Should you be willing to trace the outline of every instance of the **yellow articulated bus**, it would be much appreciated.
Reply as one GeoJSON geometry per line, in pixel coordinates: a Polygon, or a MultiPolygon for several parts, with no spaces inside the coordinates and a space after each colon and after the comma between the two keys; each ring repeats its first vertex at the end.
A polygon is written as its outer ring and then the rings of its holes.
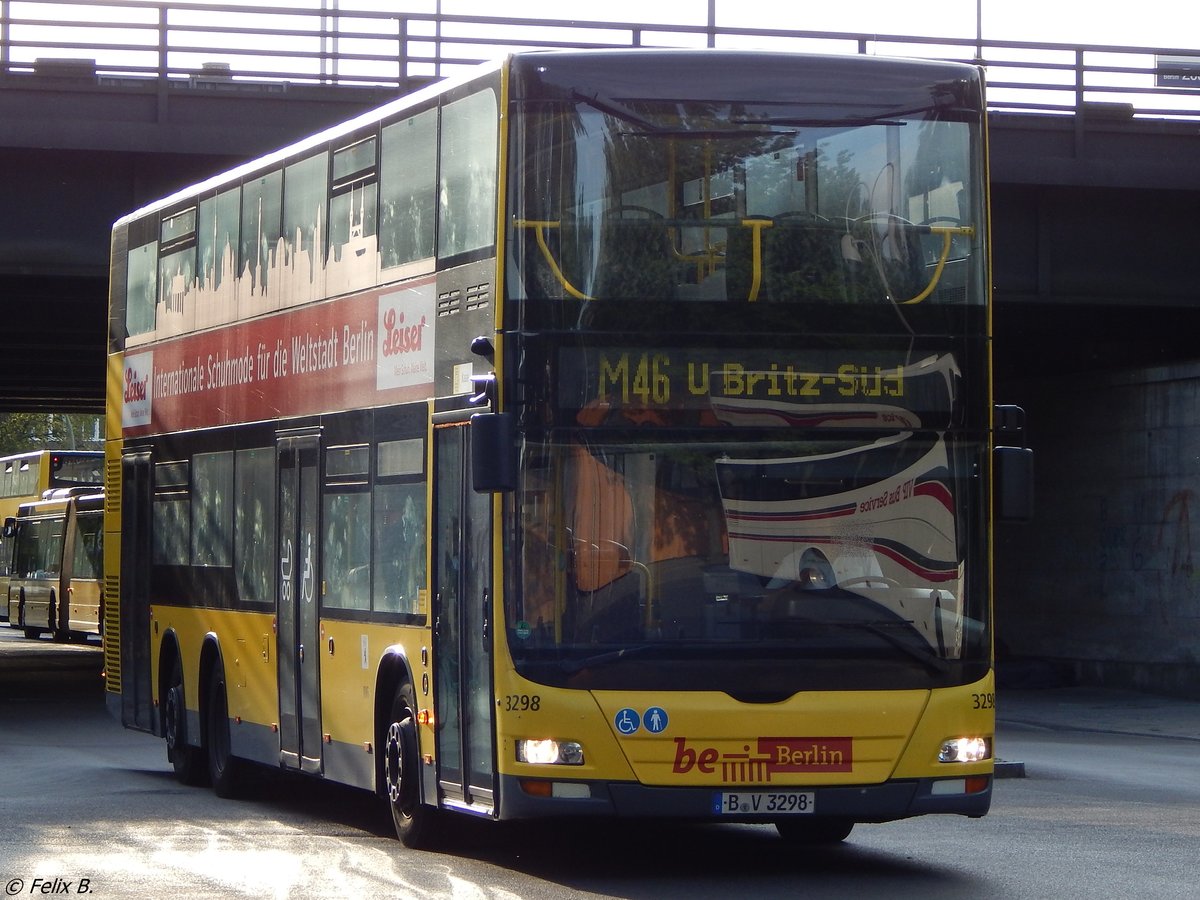
{"type": "Polygon", "coordinates": [[[841,841],[856,824],[936,813],[983,816],[991,803],[994,744],[990,531],[996,516],[1021,513],[1030,452],[997,439],[991,390],[985,111],[980,71],[960,64],[764,53],[613,50],[521,53],[428,88],[131,213],[113,227],[108,399],[105,651],[109,707],[126,726],[162,736],[178,778],[233,794],[259,763],[373,791],[390,806],[399,838],[416,847],[454,813],[490,818],[647,817],[772,824],[793,841],[841,841]]]}
{"type": "MultiPolygon", "coordinates": [[[[91,485],[98,492],[103,486],[103,451],[37,450],[0,457],[0,523],[16,515],[21,505],[42,499],[47,491],[91,485]]],[[[13,548],[11,539],[0,532],[0,621],[9,621],[7,599],[13,548]]]]}
{"type": "Polygon", "coordinates": [[[47,632],[58,642],[100,635],[103,612],[101,573],[103,550],[103,495],[94,488],[66,488],[47,491],[47,499],[20,506],[17,516],[4,519],[4,534],[12,543],[13,550],[5,602],[11,626],[23,629],[27,638],[36,638],[47,632]]]}

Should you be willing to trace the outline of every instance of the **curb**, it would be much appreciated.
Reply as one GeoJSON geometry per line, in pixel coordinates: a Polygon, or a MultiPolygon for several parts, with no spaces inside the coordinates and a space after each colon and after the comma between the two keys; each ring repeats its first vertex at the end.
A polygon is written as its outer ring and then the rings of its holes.
{"type": "Polygon", "coordinates": [[[1024,762],[1014,761],[996,760],[994,767],[994,776],[996,779],[1007,778],[1022,778],[1026,777],[1026,770],[1024,762]]]}

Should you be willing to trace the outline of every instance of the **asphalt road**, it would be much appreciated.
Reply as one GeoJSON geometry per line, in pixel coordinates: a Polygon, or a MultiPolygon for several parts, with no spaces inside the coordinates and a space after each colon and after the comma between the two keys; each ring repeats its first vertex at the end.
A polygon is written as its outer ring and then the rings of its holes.
{"type": "Polygon", "coordinates": [[[437,851],[411,852],[395,841],[382,806],[366,793],[263,772],[245,800],[221,801],[208,790],[175,783],[160,739],[122,729],[107,714],[93,673],[63,678],[52,691],[17,688],[0,680],[0,877],[8,896],[56,895],[113,898],[271,897],[288,898],[622,898],[837,897],[956,898],[1195,897],[1200,841],[1200,747],[1190,740],[1015,725],[1001,728],[1005,756],[1024,760],[1028,777],[998,780],[992,814],[983,819],[931,818],[857,828],[845,844],[832,850],[800,851],[781,842],[770,827],[722,825],[536,823],[505,825],[459,820],[437,851]]]}

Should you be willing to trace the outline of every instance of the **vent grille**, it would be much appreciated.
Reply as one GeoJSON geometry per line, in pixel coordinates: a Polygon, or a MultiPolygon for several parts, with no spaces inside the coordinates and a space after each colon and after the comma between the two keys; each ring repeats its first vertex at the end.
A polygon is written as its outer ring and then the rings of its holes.
{"type": "Polygon", "coordinates": [[[453,315],[461,312],[461,302],[462,292],[458,290],[450,291],[439,293],[437,304],[437,317],[453,315]]]}
{"type": "Polygon", "coordinates": [[[479,309],[485,308],[489,305],[491,295],[490,284],[485,283],[467,288],[465,295],[465,306],[467,311],[471,311],[479,309]]]}
{"type": "Polygon", "coordinates": [[[443,292],[438,295],[437,306],[437,316],[441,317],[455,315],[465,311],[470,312],[488,307],[491,299],[491,283],[484,283],[470,286],[464,289],[455,289],[443,292]]]}
{"type": "Polygon", "coordinates": [[[120,578],[115,575],[105,575],[104,580],[104,624],[103,648],[106,682],[106,690],[111,693],[121,694],[120,613],[119,599],[120,595],[120,578]]]}
{"type": "Polygon", "coordinates": [[[108,459],[105,465],[105,515],[118,515],[121,509],[122,475],[122,467],[120,459],[108,459]]]}

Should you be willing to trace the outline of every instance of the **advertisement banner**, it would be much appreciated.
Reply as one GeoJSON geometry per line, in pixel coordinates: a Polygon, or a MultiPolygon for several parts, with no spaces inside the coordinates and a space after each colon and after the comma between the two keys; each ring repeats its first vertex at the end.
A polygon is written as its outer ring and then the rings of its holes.
{"type": "Polygon", "coordinates": [[[430,394],[434,379],[434,324],[436,317],[436,294],[433,282],[421,285],[363,294],[296,309],[165,341],[149,350],[125,357],[122,427],[127,435],[168,432],[360,408],[419,399],[430,394]]]}

